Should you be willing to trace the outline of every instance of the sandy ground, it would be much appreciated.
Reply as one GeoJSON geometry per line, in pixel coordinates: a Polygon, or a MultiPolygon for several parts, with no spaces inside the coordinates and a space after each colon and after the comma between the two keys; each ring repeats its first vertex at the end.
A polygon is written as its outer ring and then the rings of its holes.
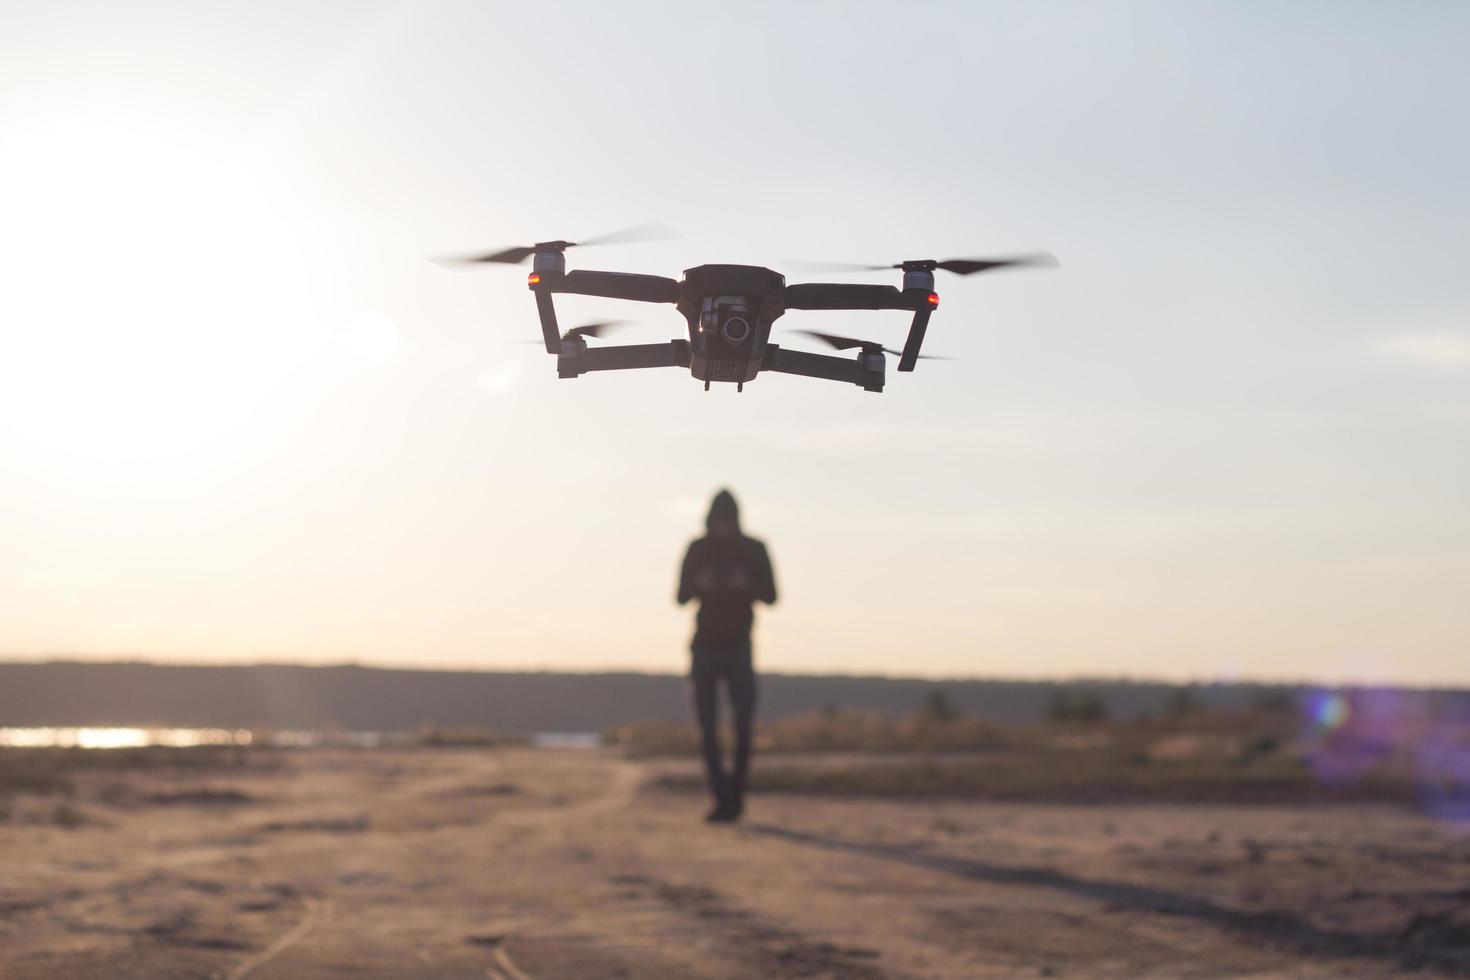
{"type": "Polygon", "coordinates": [[[774,796],[756,798],[742,827],[708,827],[701,820],[703,800],[645,786],[655,768],[600,751],[408,749],[294,751],[274,770],[132,774],[104,805],[83,795],[76,827],[14,815],[0,826],[0,977],[252,977],[730,978],[737,977],[1369,977],[1470,974],[1470,837],[1401,809],[1354,805],[1322,808],[887,802],[774,796]]]}

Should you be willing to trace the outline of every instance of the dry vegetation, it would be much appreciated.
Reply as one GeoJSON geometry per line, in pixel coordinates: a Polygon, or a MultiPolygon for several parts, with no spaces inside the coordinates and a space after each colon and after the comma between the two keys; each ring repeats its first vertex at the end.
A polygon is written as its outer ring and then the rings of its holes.
{"type": "MultiPolygon", "coordinates": [[[[756,738],[757,750],[764,753],[864,752],[869,753],[915,752],[975,752],[1002,748],[1010,743],[1010,734],[998,726],[976,717],[934,717],[923,713],[899,720],[879,713],[842,709],[829,709],[816,713],[785,719],[759,727],[756,738]]],[[[605,734],[605,743],[621,747],[629,757],[685,756],[698,751],[698,734],[687,722],[648,722],[618,727],[605,734]]]]}
{"type": "MultiPolygon", "coordinates": [[[[757,791],[866,796],[1097,802],[1146,801],[1263,803],[1357,801],[1419,803],[1470,814],[1470,771],[1426,765],[1425,728],[1409,726],[1391,738],[1361,730],[1314,728],[1288,703],[1270,703],[1239,710],[1209,710],[1181,696],[1161,716],[1111,723],[1091,705],[1068,706],[1058,721],[1026,725],[999,725],[927,706],[912,717],[897,719],[855,711],[831,710],[761,726],[757,746],[765,757],[756,767],[752,787],[757,791]]],[[[691,756],[697,753],[696,735],[689,726],[650,724],[619,727],[606,737],[631,757],[691,756]]],[[[1438,728],[1442,756],[1470,760],[1470,725],[1438,728]]],[[[681,770],[663,775],[662,786],[679,791],[702,787],[698,774],[681,770]]]]}
{"type": "MultiPolygon", "coordinates": [[[[270,732],[258,732],[250,746],[208,745],[185,747],[152,746],[103,749],[71,747],[0,747],[0,821],[69,827],[107,823],[109,811],[121,808],[164,805],[218,806],[252,803],[252,792],[242,787],[257,777],[267,776],[289,765],[295,748],[275,746],[270,732]]],[[[480,728],[424,728],[385,740],[386,751],[410,751],[418,748],[483,749],[525,745],[526,740],[480,728]]],[[[323,737],[325,744],[341,747],[329,732],[323,737]]]]}
{"type": "Polygon", "coordinates": [[[235,802],[249,797],[235,788],[192,790],[186,795],[175,791],[183,783],[193,784],[200,778],[237,778],[243,775],[275,771],[281,764],[280,754],[272,749],[217,746],[178,748],[157,746],[103,750],[76,748],[0,748],[0,821],[72,827],[107,822],[106,811],[113,808],[182,802],[235,802]]]}

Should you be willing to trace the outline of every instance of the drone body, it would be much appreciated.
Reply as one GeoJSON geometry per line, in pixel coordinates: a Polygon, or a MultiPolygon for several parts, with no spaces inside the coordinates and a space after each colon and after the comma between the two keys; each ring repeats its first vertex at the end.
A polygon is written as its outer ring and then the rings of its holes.
{"type": "MultiPolygon", "coordinates": [[[[914,260],[880,268],[902,269],[902,286],[816,282],[789,284],[781,274],[760,266],[715,264],[686,269],[682,280],[643,274],[566,269],[565,249],[578,243],[559,240],[508,249],[467,260],[516,264],[533,258],[528,285],[535,297],[546,351],[556,357],[559,378],[577,378],[585,372],[683,366],[708,389],[712,383],[732,383],[740,390],[764,371],[846,382],[877,393],[883,391],[887,352],[899,355],[898,371],[909,372],[916,366],[930,317],[940,301],[933,288],[936,268],[964,275],[1006,266],[1038,264],[1050,256],[983,260],[914,260]],[[574,294],[674,305],[686,320],[688,337],[655,344],[589,346],[585,340],[609,324],[593,324],[561,332],[553,300],[557,294],[574,294]],[[839,350],[857,349],[854,357],[842,357],[784,348],[769,341],[773,324],[789,310],[904,310],[913,314],[902,352],[870,342],[806,331],[802,331],[839,350]]],[[[646,237],[641,228],[581,244],[646,237]]]]}

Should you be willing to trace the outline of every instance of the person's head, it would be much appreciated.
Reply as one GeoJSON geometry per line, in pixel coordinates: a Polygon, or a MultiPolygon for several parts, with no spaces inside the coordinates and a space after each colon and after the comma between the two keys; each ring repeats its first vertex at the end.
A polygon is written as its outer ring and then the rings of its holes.
{"type": "Polygon", "coordinates": [[[721,489],[712,500],[706,522],[706,526],[710,535],[716,537],[731,537],[740,533],[738,506],[734,497],[727,489],[721,489]]]}

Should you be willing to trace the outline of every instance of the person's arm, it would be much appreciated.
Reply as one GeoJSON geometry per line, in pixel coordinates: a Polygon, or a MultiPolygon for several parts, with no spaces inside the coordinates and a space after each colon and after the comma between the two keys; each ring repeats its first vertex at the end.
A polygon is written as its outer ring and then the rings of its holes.
{"type": "Polygon", "coordinates": [[[766,548],[763,542],[756,541],[754,550],[751,587],[753,598],[768,604],[774,604],[777,600],[777,592],[772,565],[766,548]]]}
{"type": "Polygon", "coordinates": [[[695,569],[696,565],[695,554],[696,548],[692,543],[687,550],[682,564],[676,599],[677,604],[682,606],[695,597],[695,569]]]}

